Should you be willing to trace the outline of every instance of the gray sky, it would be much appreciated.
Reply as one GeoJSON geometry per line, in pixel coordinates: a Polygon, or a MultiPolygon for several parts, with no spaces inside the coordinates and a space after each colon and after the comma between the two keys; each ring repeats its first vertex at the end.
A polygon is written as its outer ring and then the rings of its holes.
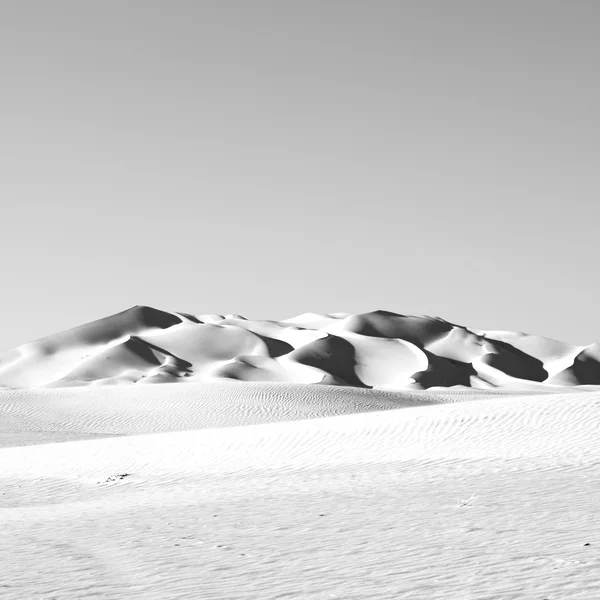
{"type": "Polygon", "coordinates": [[[237,312],[251,318],[283,318],[302,312],[387,310],[436,315],[471,327],[524,330],[581,344],[600,339],[598,264],[600,205],[600,2],[568,1],[286,1],[46,1],[10,0],[0,3],[0,175],[2,282],[0,309],[0,347],[5,348],[140,304],[198,313],[237,312]]]}

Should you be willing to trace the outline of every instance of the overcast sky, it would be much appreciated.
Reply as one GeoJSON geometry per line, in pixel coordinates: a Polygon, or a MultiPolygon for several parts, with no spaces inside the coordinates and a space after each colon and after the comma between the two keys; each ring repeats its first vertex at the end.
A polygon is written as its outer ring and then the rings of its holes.
{"type": "Polygon", "coordinates": [[[113,1],[9,0],[0,4],[0,172],[1,232],[0,347],[6,348],[140,304],[195,313],[240,313],[250,318],[285,318],[301,312],[357,312],[381,308],[402,313],[431,314],[477,328],[522,330],[583,344],[600,339],[598,260],[600,256],[600,1],[383,1],[319,0],[113,1]]]}

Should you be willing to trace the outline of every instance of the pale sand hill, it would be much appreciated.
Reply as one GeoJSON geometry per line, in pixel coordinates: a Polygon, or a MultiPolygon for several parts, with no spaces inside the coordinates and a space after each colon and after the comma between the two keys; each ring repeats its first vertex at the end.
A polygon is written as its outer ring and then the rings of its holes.
{"type": "Polygon", "coordinates": [[[407,316],[383,311],[354,315],[339,313],[328,315],[305,314],[285,321],[251,321],[237,315],[194,315],[166,312],[147,307],[135,307],[119,314],[26,344],[0,355],[0,386],[11,388],[90,386],[176,382],[207,382],[222,379],[261,382],[304,383],[396,390],[459,386],[486,388],[542,389],[549,386],[600,385],[600,345],[575,346],[541,337],[512,332],[475,330],[453,324],[438,318],[407,316]]]}
{"type": "Polygon", "coordinates": [[[0,378],[8,389],[0,390],[0,593],[2,600],[130,599],[135,600],[320,600],[324,599],[433,600],[589,600],[600,596],[600,522],[596,516],[600,482],[600,389],[598,383],[599,346],[578,347],[521,333],[474,331],[429,317],[406,317],[390,313],[305,315],[281,322],[246,320],[237,315],[192,316],[140,307],[18,348],[0,357],[0,378]]]}

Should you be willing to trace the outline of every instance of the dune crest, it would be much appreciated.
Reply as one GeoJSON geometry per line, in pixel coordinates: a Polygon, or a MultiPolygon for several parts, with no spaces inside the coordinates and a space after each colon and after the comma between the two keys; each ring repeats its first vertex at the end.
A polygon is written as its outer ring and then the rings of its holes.
{"type": "Polygon", "coordinates": [[[435,317],[403,315],[381,310],[356,315],[343,313],[323,314],[307,313],[281,321],[251,321],[239,315],[195,315],[137,306],[120,313],[31,342],[0,354],[0,387],[16,388],[94,386],[172,382],[230,380],[316,384],[400,390],[458,386],[480,388],[544,389],[551,386],[600,385],[600,345],[576,346],[537,336],[505,331],[486,331],[466,328],[435,317]]]}

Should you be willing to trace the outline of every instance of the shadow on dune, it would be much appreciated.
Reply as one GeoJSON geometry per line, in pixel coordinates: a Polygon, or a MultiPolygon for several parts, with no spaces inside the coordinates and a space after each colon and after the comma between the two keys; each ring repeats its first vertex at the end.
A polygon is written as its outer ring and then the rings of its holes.
{"type": "Polygon", "coordinates": [[[358,387],[368,387],[358,377],[355,372],[356,361],[355,348],[348,340],[332,335],[328,336],[305,345],[289,354],[289,357],[299,363],[319,369],[330,375],[339,386],[343,381],[348,385],[358,387]]]}
{"type": "Polygon", "coordinates": [[[167,356],[172,358],[171,364],[162,366],[160,371],[178,376],[191,372],[192,364],[153,344],[134,336],[120,344],[109,348],[98,354],[86,359],[57,383],[74,385],[99,380],[107,380],[118,376],[126,371],[137,372],[138,374],[135,380],[142,378],[144,373],[163,364],[163,359],[167,356]]]}
{"type": "Polygon", "coordinates": [[[180,315],[184,317],[190,321],[197,324],[200,324],[201,322],[196,316],[188,313],[177,313],[180,315]]]}
{"type": "Polygon", "coordinates": [[[414,374],[413,379],[425,389],[436,386],[448,387],[458,385],[471,386],[471,376],[477,376],[477,372],[471,364],[452,359],[439,357],[425,350],[424,351],[430,364],[426,370],[414,374]]]}
{"type": "Polygon", "coordinates": [[[575,359],[573,365],[566,369],[560,374],[560,378],[576,385],[600,385],[600,344],[594,344],[581,352],[575,359]]]}
{"type": "Polygon", "coordinates": [[[516,348],[509,343],[497,340],[487,340],[500,352],[497,354],[490,353],[482,357],[482,362],[491,366],[499,370],[512,377],[537,382],[544,382],[548,377],[548,373],[545,369],[542,361],[516,348]]]}
{"type": "Polygon", "coordinates": [[[372,337],[391,338],[398,338],[411,343],[420,348],[441,338],[448,334],[454,326],[442,320],[426,317],[407,316],[381,310],[351,316],[347,320],[347,329],[352,332],[372,337]]]}
{"type": "Polygon", "coordinates": [[[83,343],[89,345],[107,343],[126,335],[132,336],[150,329],[166,329],[182,322],[181,317],[146,306],[135,306],[120,313],[104,318],[31,342],[29,346],[38,354],[42,355],[83,343]]]}
{"type": "Polygon", "coordinates": [[[174,359],[175,365],[179,368],[184,371],[191,371],[193,367],[192,363],[175,355],[167,350],[153,344],[145,340],[142,340],[138,338],[131,338],[132,340],[135,339],[139,341],[140,345],[135,346],[137,350],[143,352],[144,356],[148,352],[152,353],[152,351],[156,352],[161,353],[174,359]],[[142,351],[142,345],[146,347],[142,351]]]}
{"type": "Polygon", "coordinates": [[[253,333],[263,341],[267,347],[268,353],[270,357],[275,358],[288,354],[294,351],[294,347],[290,344],[284,341],[273,338],[253,332],[253,333]]]}

